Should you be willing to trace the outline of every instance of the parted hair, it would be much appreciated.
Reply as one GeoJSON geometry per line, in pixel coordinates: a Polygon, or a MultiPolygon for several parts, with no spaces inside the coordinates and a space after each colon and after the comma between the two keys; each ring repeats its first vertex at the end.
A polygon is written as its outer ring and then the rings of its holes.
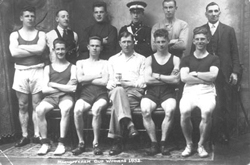
{"type": "Polygon", "coordinates": [[[53,42],[53,46],[55,49],[55,45],[58,44],[64,44],[66,48],[66,44],[64,40],[60,38],[56,38],[53,42]]]}
{"type": "Polygon", "coordinates": [[[155,40],[157,37],[163,37],[169,41],[169,34],[167,30],[165,29],[157,29],[154,33],[153,35],[155,40]]]}
{"type": "Polygon", "coordinates": [[[193,37],[194,39],[195,35],[199,34],[203,34],[208,38],[206,39],[210,40],[211,35],[209,31],[206,27],[196,27],[193,31],[193,37]]]}

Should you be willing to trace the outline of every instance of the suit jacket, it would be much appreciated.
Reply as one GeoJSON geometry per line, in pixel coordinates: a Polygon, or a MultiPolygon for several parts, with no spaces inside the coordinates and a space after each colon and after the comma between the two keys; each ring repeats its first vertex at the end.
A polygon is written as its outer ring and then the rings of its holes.
{"type": "MultiPolygon", "coordinates": [[[[239,58],[238,47],[235,32],[233,28],[220,22],[217,28],[219,36],[219,42],[218,40],[217,50],[215,50],[215,55],[219,56],[220,60],[220,67],[221,71],[224,76],[225,80],[228,81],[231,74],[232,73],[240,74],[240,67],[239,58]]],[[[195,49],[195,45],[193,44],[192,43],[191,54],[193,53],[195,49]]],[[[210,31],[209,25],[207,24],[201,26],[204,27],[205,27],[210,31]]],[[[208,52],[211,53],[212,55],[212,52],[208,52]]]]}

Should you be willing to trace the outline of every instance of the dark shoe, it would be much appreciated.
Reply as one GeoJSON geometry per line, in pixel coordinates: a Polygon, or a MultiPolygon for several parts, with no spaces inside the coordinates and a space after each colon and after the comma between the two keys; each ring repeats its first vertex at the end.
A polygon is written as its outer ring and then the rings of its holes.
{"type": "Polygon", "coordinates": [[[133,138],[137,136],[138,135],[139,135],[138,131],[136,130],[134,126],[130,126],[129,129],[129,138],[133,138]]]}
{"type": "Polygon", "coordinates": [[[151,145],[151,147],[146,150],[146,154],[149,156],[153,156],[159,153],[159,148],[157,142],[152,142],[151,145]]]}
{"type": "Polygon", "coordinates": [[[100,148],[98,143],[96,143],[93,147],[94,156],[95,155],[102,155],[103,153],[101,149],[100,148]]]}
{"type": "Polygon", "coordinates": [[[15,144],[15,147],[21,147],[25,145],[30,143],[30,139],[26,137],[22,137],[22,138],[19,142],[15,144]]]}
{"type": "Polygon", "coordinates": [[[113,145],[111,150],[109,151],[109,155],[117,155],[121,153],[122,151],[122,143],[120,138],[118,139],[116,139],[113,145]]]}
{"type": "Polygon", "coordinates": [[[35,136],[31,138],[31,142],[36,144],[40,144],[41,142],[41,141],[40,137],[35,137],[35,136]]]}
{"type": "Polygon", "coordinates": [[[162,155],[170,155],[170,150],[166,147],[165,142],[162,141],[160,147],[160,148],[162,155]]]}
{"type": "Polygon", "coordinates": [[[79,143],[77,148],[73,150],[72,151],[73,155],[76,155],[74,156],[79,155],[85,151],[85,147],[84,143],[79,143]]]}

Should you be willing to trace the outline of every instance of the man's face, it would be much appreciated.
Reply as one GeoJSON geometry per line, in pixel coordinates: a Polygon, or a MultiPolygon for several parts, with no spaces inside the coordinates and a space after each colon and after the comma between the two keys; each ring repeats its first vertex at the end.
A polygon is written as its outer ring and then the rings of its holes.
{"type": "Polygon", "coordinates": [[[135,23],[141,22],[143,17],[143,11],[139,10],[134,10],[130,11],[132,22],[135,23]]]}
{"type": "Polygon", "coordinates": [[[122,37],[119,42],[121,48],[123,53],[125,54],[129,54],[133,52],[134,46],[134,42],[131,36],[127,36],[129,37],[122,37]]]}
{"type": "Polygon", "coordinates": [[[163,6],[163,10],[165,14],[165,18],[169,19],[174,18],[176,10],[177,10],[177,8],[174,3],[175,2],[171,1],[169,2],[164,2],[163,6]]]}
{"type": "Polygon", "coordinates": [[[206,46],[209,42],[209,40],[208,40],[206,35],[204,34],[196,34],[193,39],[193,42],[196,47],[196,50],[205,50],[206,48],[206,46]]]}
{"type": "Polygon", "coordinates": [[[213,6],[209,6],[207,9],[206,13],[205,14],[209,22],[214,24],[215,23],[219,20],[219,17],[221,13],[219,7],[220,6],[214,5],[213,6]]]}
{"type": "Polygon", "coordinates": [[[166,38],[162,37],[156,37],[154,42],[155,42],[156,47],[157,51],[161,52],[166,50],[168,48],[168,44],[169,42],[166,38]]]}
{"type": "Polygon", "coordinates": [[[94,12],[93,13],[94,19],[98,22],[103,22],[105,20],[106,16],[106,12],[104,8],[105,7],[94,7],[94,12]]]}
{"type": "Polygon", "coordinates": [[[20,19],[23,23],[23,25],[29,27],[33,27],[35,22],[35,13],[33,12],[28,11],[24,11],[22,17],[21,15],[20,19]]]}
{"type": "Polygon", "coordinates": [[[65,44],[61,43],[56,43],[58,44],[55,44],[54,50],[57,58],[60,59],[64,59],[66,54],[66,49],[65,44]]]}
{"type": "Polygon", "coordinates": [[[67,28],[69,25],[69,15],[67,11],[63,10],[59,12],[57,17],[56,18],[56,22],[58,22],[58,25],[63,28],[67,28]]]}
{"type": "Polygon", "coordinates": [[[102,49],[101,41],[100,41],[96,39],[92,39],[89,41],[89,45],[87,46],[89,51],[89,55],[92,56],[99,56],[102,49]]]}

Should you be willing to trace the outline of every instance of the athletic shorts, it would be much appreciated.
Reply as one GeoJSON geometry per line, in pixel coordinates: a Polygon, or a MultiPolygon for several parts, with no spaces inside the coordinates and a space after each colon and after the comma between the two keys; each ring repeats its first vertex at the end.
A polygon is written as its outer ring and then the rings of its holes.
{"type": "Polygon", "coordinates": [[[143,97],[143,98],[147,98],[151,100],[157,104],[158,105],[159,105],[165,101],[170,98],[174,98],[174,99],[176,98],[175,87],[164,85],[159,85],[155,86],[148,86],[146,92],[146,93],[143,97]]]}
{"type": "Polygon", "coordinates": [[[65,100],[69,100],[73,102],[74,102],[74,101],[73,97],[69,94],[66,94],[62,92],[58,93],[57,93],[46,96],[42,101],[44,101],[50,104],[55,108],[58,107],[59,103],[65,100]]]}
{"type": "Polygon", "coordinates": [[[80,98],[78,99],[81,99],[85,101],[91,105],[93,105],[97,100],[102,99],[106,100],[108,104],[108,95],[106,87],[102,86],[95,85],[91,84],[87,85],[82,86],[81,91],[80,98]]]}
{"type": "Polygon", "coordinates": [[[42,88],[43,76],[43,67],[37,67],[39,68],[21,69],[16,69],[15,71],[14,80],[12,88],[16,91],[27,94],[35,94],[41,92],[42,88]]]}

